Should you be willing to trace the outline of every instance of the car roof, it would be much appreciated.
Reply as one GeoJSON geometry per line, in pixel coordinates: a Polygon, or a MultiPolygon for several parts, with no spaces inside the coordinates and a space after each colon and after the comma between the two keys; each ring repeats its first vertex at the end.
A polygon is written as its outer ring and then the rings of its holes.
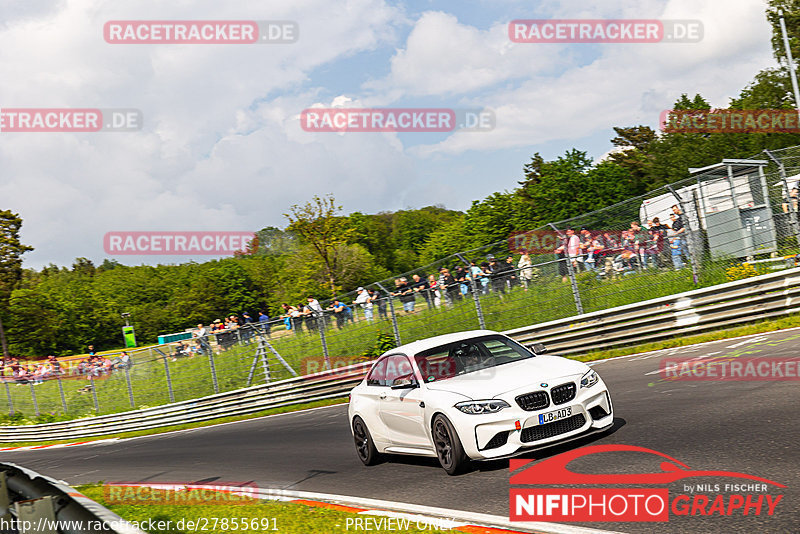
{"type": "Polygon", "coordinates": [[[385,354],[402,353],[411,356],[426,350],[443,345],[454,342],[471,339],[488,335],[505,335],[499,332],[491,330],[472,330],[454,333],[441,335],[412,342],[401,346],[386,352],[385,354]]]}

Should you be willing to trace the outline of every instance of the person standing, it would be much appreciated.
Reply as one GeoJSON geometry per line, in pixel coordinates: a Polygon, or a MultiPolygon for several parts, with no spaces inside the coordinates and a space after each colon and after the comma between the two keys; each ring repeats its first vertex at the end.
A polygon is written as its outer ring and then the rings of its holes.
{"type": "Polygon", "coordinates": [[[259,315],[258,320],[260,329],[265,335],[270,336],[271,330],[269,322],[270,318],[264,311],[259,311],[259,315]]]}
{"type": "Polygon", "coordinates": [[[533,273],[532,262],[528,253],[524,252],[521,256],[517,264],[518,270],[519,268],[520,279],[526,292],[528,290],[528,286],[532,279],[533,273]]]}
{"type": "Polygon", "coordinates": [[[360,305],[364,313],[365,318],[369,323],[373,322],[373,304],[369,294],[366,289],[362,287],[357,287],[357,297],[354,302],[355,305],[360,305]]]}

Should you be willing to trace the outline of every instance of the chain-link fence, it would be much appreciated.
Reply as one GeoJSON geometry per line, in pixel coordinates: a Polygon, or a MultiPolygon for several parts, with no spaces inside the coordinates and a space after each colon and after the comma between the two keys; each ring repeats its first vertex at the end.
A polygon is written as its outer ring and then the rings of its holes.
{"type": "Polygon", "coordinates": [[[440,334],[479,328],[503,330],[559,319],[691,290],[796,265],[800,246],[798,218],[798,183],[800,179],[800,147],[792,147],[742,160],[726,160],[702,169],[691,170],[687,179],[580,217],[514,233],[504,241],[455,254],[431,264],[323,302],[312,300],[284,308],[282,317],[186,340],[186,347],[173,343],[130,353],[132,365],[111,362],[109,370],[91,366],[73,367],[50,379],[8,378],[4,385],[9,413],[89,415],[159,405],[352,364],[378,356],[392,347],[440,334]]]}

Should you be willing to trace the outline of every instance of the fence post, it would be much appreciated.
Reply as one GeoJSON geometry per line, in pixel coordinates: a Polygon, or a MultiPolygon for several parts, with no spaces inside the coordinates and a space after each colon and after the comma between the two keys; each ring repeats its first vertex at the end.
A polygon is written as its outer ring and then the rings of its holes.
{"type": "MultiPolygon", "coordinates": [[[[576,278],[568,248],[568,242],[565,241],[565,257],[569,279],[570,279],[573,296],[578,314],[581,315],[584,313],[582,302],[576,278]]],[[[566,237],[556,226],[551,223],[548,223],[557,233],[562,240],[566,237]]]]}
{"type": "Polygon", "coordinates": [[[130,376],[129,368],[126,364],[125,371],[126,381],[129,399],[130,404],[131,408],[135,408],[134,398],[130,376]]]}
{"type": "Polygon", "coordinates": [[[68,411],[63,388],[63,384],[59,373],[56,378],[57,378],[60,396],[64,412],[66,415],[67,411],[68,411]]]}
{"type": "Polygon", "coordinates": [[[321,340],[325,364],[327,369],[331,369],[331,365],[325,333],[326,326],[325,321],[325,315],[324,311],[316,311],[316,309],[313,313],[317,318],[317,327],[319,331],[321,340]]]}
{"type": "Polygon", "coordinates": [[[13,402],[10,393],[10,389],[7,381],[5,380],[4,379],[5,388],[7,396],[9,411],[9,415],[13,415],[15,413],[14,411],[13,402]]]}
{"type": "Polygon", "coordinates": [[[262,366],[265,378],[265,383],[269,383],[271,378],[270,374],[270,370],[269,363],[267,357],[265,344],[263,340],[259,340],[259,347],[258,351],[260,355],[262,366]]]}
{"type": "MultiPolygon", "coordinates": [[[[486,329],[486,324],[479,296],[476,281],[470,272],[470,281],[471,291],[478,318],[479,326],[482,329],[486,329]]],[[[456,253],[456,255],[465,265],[470,270],[470,264],[461,253],[456,253]]]]}
{"type": "MultiPolygon", "coordinates": [[[[683,200],[673,188],[671,185],[665,186],[676,199],[679,209],[684,216],[682,222],[686,231],[685,232],[691,263],[694,284],[697,286],[699,283],[699,262],[697,256],[697,244],[695,232],[689,223],[689,215],[685,208],[685,205],[683,200]]],[[[699,225],[700,219],[698,214],[697,219],[699,225]]]]}
{"type": "Polygon", "coordinates": [[[32,400],[34,407],[35,414],[38,418],[40,414],[38,404],[35,392],[35,387],[33,382],[29,380],[29,384],[31,393],[32,400]]]}
{"type": "Polygon", "coordinates": [[[99,413],[99,404],[98,400],[95,386],[94,382],[95,382],[94,378],[91,374],[90,377],[90,387],[92,394],[95,410],[96,413],[99,413]]]}
{"type": "Polygon", "coordinates": [[[213,351],[209,351],[209,355],[208,356],[210,367],[213,385],[214,391],[215,394],[219,392],[217,377],[214,361],[213,355],[213,351]]]}
{"type": "Polygon", "coordinates": [[[173,389],[171,379],[167,356],[162,352],[158,349],[156,349],[161,355],[164,364],[169,396],[171,403],[175,401],[173,389]]]}
{"type": "Polygon", "coordinates": [[[393,303],[393,298],[391,294],[380,282],[376,282],[376,285],[387,295],[391,319],[396,346],[401,346],[401,340],[397,321],[393,303]]]}

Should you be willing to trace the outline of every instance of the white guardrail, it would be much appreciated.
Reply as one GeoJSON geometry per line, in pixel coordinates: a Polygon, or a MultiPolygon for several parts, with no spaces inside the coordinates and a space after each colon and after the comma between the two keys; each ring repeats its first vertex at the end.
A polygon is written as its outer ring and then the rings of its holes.
{"type": "MultiPolygon", "coordinates": [[[[566,355],[625,345],[646,343],[672,337],[717,330],[800,311],[800,267],[673,295],[511,330],[504,333],[523,343],[543,342],[551,353],[566,355]]],[[[372,362],[365,362],[347,367],[157,407],[55,423],[0,427],[0,442],[11,443],[85,438],[211,420],[222,417],[250,414],[272,408],[342,397],[364,377],[372,362]]]]}

